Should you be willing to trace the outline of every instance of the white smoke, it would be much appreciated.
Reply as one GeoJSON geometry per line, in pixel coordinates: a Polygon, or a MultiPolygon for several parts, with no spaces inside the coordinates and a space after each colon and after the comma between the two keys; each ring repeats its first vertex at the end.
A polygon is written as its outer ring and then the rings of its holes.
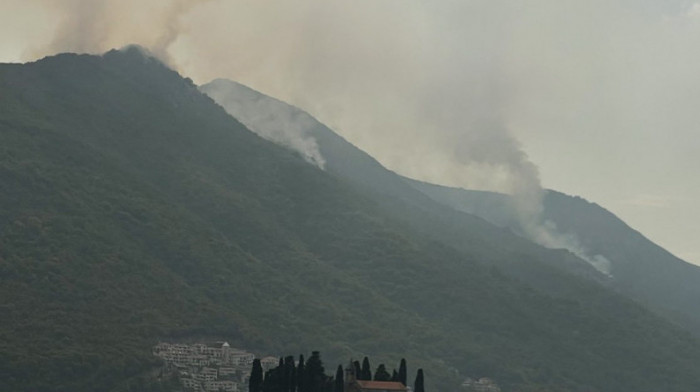
{"type": "Polygon", "coordinates": [[[587,262],[601,273],[608,276],[612,276],[611,267],[611,263],[607,258],[600,254],[592,255],[586,248],[581,245],[580,241],[576,235],[572,233],[563,233],[557,229],[556,224],[549,220],[543,220],[541,215],[539,216],[534,216],[527,218],[533,220],[521,220],[522,230],[528,238],[537,243],[548,248],[557,248],[566,249],[587,262]]]}
{"type": "MultiPolygon", "coordinates": [[[[60,20],[51,42],[39,51],[43,55],[60,51],[99,52],[137,42],[199,82],[223,76],[238,80],[307,110],[326,124],[394,170],[411,177],[437,183],[505,192],[514,196],[516,213],[526,236],[545,246],[566,248],[579,255],[586,255],[576,240],[560,234],[542,219],[542,188],[536,166],[526,156],[514,135],[533,132],[548,120],[569,119],[581,103],[594,108],[601,99],[586,88],[605,78],[592,67],[581,67],[579,62],[608,57],[623,65],[627,76],[627,63],[610,54],[628,53],[612,33],[621,27],[617,17],[628,8],[600,1],[565,4],[548,0],[531,7],[516,1],[446,1],[434,3],[404,0],[329,2],[321,0],[269,3],[251,1],[153,0],[146,5],[138,0],[42,0],[60,20]],[[602,30],[591,29],[586,15],[610,8],[602,30]],[[547,115],[531,121],[530,110],[545,106],[547,115]],[[589,93],[568,95],[558,100],[560,91],[580,91],[589,93]],[[596,96],[590,103],[578,101],[596,96]]],[[[241,104],[228,108],[244,123],[264,137],[299,151],[309,161],[323,168],[324,162],[315,141],[301,129],[265,118],[245,118],[241,104]]],[[[297,125],[306,121],[292,112],[280,115],[297,125]]],[[[587,122],[586,117],[573,126],[595,129],[599,124],[587,122]]],[[[608,118],[608,112],[596,113],[595,118],[608,118]]],[[[614,103],[616,94],[602,94],[614,103]]],[[[586,257],[591,264],[600,264],[595,257],[586,257]]],[[[633,23],[624,25],[636,32],[633,23]]]]}
{"type": "Polygon", "coordinates": [[[467,166],[478,165],[480,172],[492,172],[498,179],[492,183],[500,185],[502,191],[510,195],[512,212],[522,235],[534,242],[545,247],[555,249],[566,249],[587,262],[603,274],[611,277],[611,262],[602,255],[592,255],[581,243],[576,234],[560,232],[554,222],[544,219],[544,201],[545,191],[541,184],[537,167],[529,159],[515,138],[508,131],[498,113],[491,110],[492,116],[486,116],[469,125],[473,128],[461,133],[462,137],[454,148],[455,159],[467,166]]]}
{"type": "Polygon", "coordinates": [[[52,39],[46,44],[29,52],[29,57],[33,57],[60,52],[70,52],[98,54],[111,49],[123,47],[132,44],[137,44],[146,48],[157,58],[167,64],[175,64],[169,53],[169,49],[179,36],[187,31],[187,26],[182,22],[182,18],[197,5],[205,3],[211,0],[150,0],[146,3],[138,0],[62,0],[58,1],[48,0],[36,0],[52,11],[58,22],[52,39]]]}
{"type": "Polygon", "coordinates": [[[322,169],[325,167],[325,160],[321,154],[317,142],[310,132],[316,123],[309,115],[275,99],[270,98],[237,83],[219,79],[199,88],[217,102],[231,115],[252,131],[266,139],[296,151],[308,162],[322,169]]]}

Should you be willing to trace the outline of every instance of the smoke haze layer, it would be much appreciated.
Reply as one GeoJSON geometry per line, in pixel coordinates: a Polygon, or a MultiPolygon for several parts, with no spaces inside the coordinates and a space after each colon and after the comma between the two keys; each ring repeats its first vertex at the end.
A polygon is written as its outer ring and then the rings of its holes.
{"type": "Polygon", "coordinates": [[[685,0],[559,1],[444,1],[431,3],[407,0],[332,2],[313,0],[268,3],[248,0],[177,1],[155,0],[150,2],[94,0],[31,1],[6,0],[16,12],[5,12],[0,28],[6,37],[26,36],[25,60],[61,51],[99,52],[133,43],[141,44],[199,84],[221,76],[232,79],[301,107],[394,170],[413,178],[449,185],[506,192],[523,199],[518,213],[541,228],[537,200],[541,198],[540,171],[548,186],[599,201],[662,244],[683,255],[700,257],[696,242],[700,209],[694,202],[700,195],[694,167],[700,167],[700,139],[695,136],[700,86],[696,73],[700,65],[700,5],[685,0]],[[655,199],[654,205],[637,201],[655,199]],[[539,164],[534,166],[524,150],[539,164]]]}
{"type": "Polygon", "coordinates": [[[281,102],[267,98],[243,85],[223,79],[218,79],[200,87],[200,90],[212,98],[230,114],[252,131],[266,139],[296,151],[308,162],[322,169],[325,165],[325,160],[320,151],[317,142],[310,133],[315,124],[314,120],[307,114],[296,110],[281,102]]]}

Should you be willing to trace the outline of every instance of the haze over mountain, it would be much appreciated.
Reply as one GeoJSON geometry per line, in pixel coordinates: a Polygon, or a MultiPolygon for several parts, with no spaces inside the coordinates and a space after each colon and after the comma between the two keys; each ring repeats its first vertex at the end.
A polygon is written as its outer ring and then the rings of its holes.
{"type": "Polygon", "coordinates": [[[695,167],[700,167],[700,140],[695,133],[700,87],[697,76],[700,59],[700,6],[695,0],[577,1],[542,0],[526,6],[519,0],[479,0],[428,2],[416,0],[361,0],[329,2],[324,0],[275,1],[272,5],[255,1],[151,0],[147,6],[136,0],[4,0],[0,6],[0,61],[26,61],[64,51],[98,53],[135,42],[145,46],[199,84],[221,76],[234,79],[305,109],[391,169],[412,178],[458,187],[512,193],[511,158],[524,153],[539,171],[544,186],[597,201],[665,248],[689,262],[700,263],[699,188],[695,167]]]}
{"type": "MultiPolygon", "coordinates": [[[[579,197],[574,197],[549,190],[544,200],[544,216],[563,233],[573,235],[579,240],[582,247],[605,257],[610,263],[611,283],[619,290],[667,315],[700,334],[700,267],[687,263],[650,241],[640,233],[627,225],[614,215],[602,207],[579,197]]],[[[513,207],[513,201],[509,196],[497,193],[450,188],[407,179],[410,184],[435,200],[461,211],[477,215],[501,227],[507,227],[517,232],[521,232],[513,207]]]]}
{"type": "Polygon", "coordinates": [[[326,162],[323,170],[306,156],[257,137],[185,79],[136,47],[99,56],[64,54],[27,64],[0,65],[0,286],[1,312],[0,335],[0,389],[42,391],[107,391],[127,388],[126,380],[148,371],[152,365],[151,345],[163,338],[226,337],[234,344],[263,352],[307,352],[310,347],[320,349],[331,362],[367,354],[377,358],[411,358],[410,363],[425,367],[433,390],[449,390],[464,377],[490,376],[507,389],[574,391],[696,391],[700,386],[700,343],[686,332],[589,278],[605,277],[568,252],[548,250],[477,218],[432,201],[371,159],[355,160],[356,154],[368,157],[325,130],[314,137],[326,162]],[[351,155],[346,164],[329,159],[330,147],[351,155]],[[538,273],[516,278],[508,273],[519,265],[538,273]],[[367,172],[363,182],[341,174],[341,170],[367,172]]]}
{"type": "MultiPolygon", "coordinates": [[[[700,334],[700,269],[677,258],[650,241],[609,212],[594,204],[553,191],[547,191],[543,199],[542,221],[561,241],[553,245],[566,246],[577,255],[589,255],[585,259],[606,277],[600,277],[590,271],[582,274],[617,289],[642,303],[649,304],[658,312],[669,316],[700,334]]],[[[277,136],[269,139],[307,156],[307,151],[286,140],[299,136],[315,147],[315,154],[321,156],[329,171],[378,193],[390,195],[397,199],[411,199],[412,212],[423,209],[446,220],[445,215],[420,196],[412,195],[411,186],[435,201],[459,211],[478,216],[500,227],[507,228],[524,237],[537,242],[531,231],[523,228],[517,198],[497,193],[450,188],[404,178],[382,167],[372,158],[347,142],[308,114],[288,104],[255,91],[235,82],[218,79],[200,88],[251,129],[263,136],[270,134],[278,135],[288,133],[287,137],[277,136]]],[[[453,246],[459,246],[475,232],[487,235],[501,243],[513,241],[466,216],[460,217],[467,222],[468,229],[460,231],[461,236],[433,227],[428,231],[442,240],[454,238],[453,246]]],[[[507,267],[507,272],[519,277],[540,275],[533,270],[539,266],[530,264],[507,267]]],[[[555,263],[556,267],[570,269],[580,274],[586,269],[579,263],[555,263]]],[[[422,216],[416,220],[426,227],[432,218],[422,216]]],[[[529,278],[528,282],[538,285],[551,283],[529,278]]],[[[399,216],[410,216],[409,211],[399,211],[399,216]]]]}

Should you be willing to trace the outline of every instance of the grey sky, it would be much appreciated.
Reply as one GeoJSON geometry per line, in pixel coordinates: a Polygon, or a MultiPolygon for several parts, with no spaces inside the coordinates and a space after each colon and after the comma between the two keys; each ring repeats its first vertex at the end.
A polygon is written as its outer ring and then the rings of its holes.
{"type": "Polygon", "coordinates": [[[513,192],[521,175],[536,183],[538,172],[528,162],[536,164],[543,186],[584,197],[607,207],[645,235],[688,261],[700,263],[700,205],[700,182],[696,173],[700,165],[700,140],[697,136],[700,89],[700,2],[659,0],[437,1],[386,0],[310,1],[194,1],[4,0],[0,8],[0,61],[23,61],[65,50],[97,52],[135,42],[147,46],[187,76],[202,84],[216,77],[230,78],[302,107],[396,171],[417,178],[445,184],[513,192]]]}

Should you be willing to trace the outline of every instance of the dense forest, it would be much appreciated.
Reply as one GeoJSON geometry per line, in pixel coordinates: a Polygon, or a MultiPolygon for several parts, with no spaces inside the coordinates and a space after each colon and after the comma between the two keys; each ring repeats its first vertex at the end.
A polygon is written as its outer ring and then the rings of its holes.
{"type": "MultiPolygon", "coordinates": [[[[552,288],[544,291],[506,273],[498,266],[568,259],[566,252],[539,249],[491,226],[486,237],[454,237],[448,241],[424,233],[464,233],[465,221],[442,221],[426,213],[404,217],[387,211],[387,198],[312,165],[297,154],[254,135],[186,79],[134,48],[98,56],[63,54],[27,64],[0,64],[0,325],[0,391],[128,391],[161,365],[149,349],[162,339],[218,337],[261,352],[303,352],[308,347],[318,347],[333,364],[367,355],[387,364],[390,358],[411,358],[430,375],[426,381],[429,391],[452,390],[468,377],[491,377],[504,388],[522,391],[700,391],[700,344],[691,335],[636,303],[595,283],[541,264],[539,280],[550,280],[552,288]]],[[[391,199],[396,206],[409,210],[404,200],[391,199]]]]}
{"type": "MultiPolygon", "coordinates": [[[[292,356],[280,357],[278,366],[270,369],[263,373],[263,369],[260,359],[254,360],[249,381],[249,392],[344,392],[346,388],[345,374],[348,373],[358,380],[389,381],[398,382],[408,387],[406,360],[401,358],[398,369],[394,368],[390,374],[384,364],[379,364],[373,374],[368,357],[364,357],[362,364],[358,361],[350,361],[346,368],[339,364],[334,375],[327,375],[319,351],[314,351],[306,361],[301,354],[297,360],[292,356]]],[[[422,369],[418,369],[413,385],[413,391],[424,392],[424,378],[422,369]]]]}

